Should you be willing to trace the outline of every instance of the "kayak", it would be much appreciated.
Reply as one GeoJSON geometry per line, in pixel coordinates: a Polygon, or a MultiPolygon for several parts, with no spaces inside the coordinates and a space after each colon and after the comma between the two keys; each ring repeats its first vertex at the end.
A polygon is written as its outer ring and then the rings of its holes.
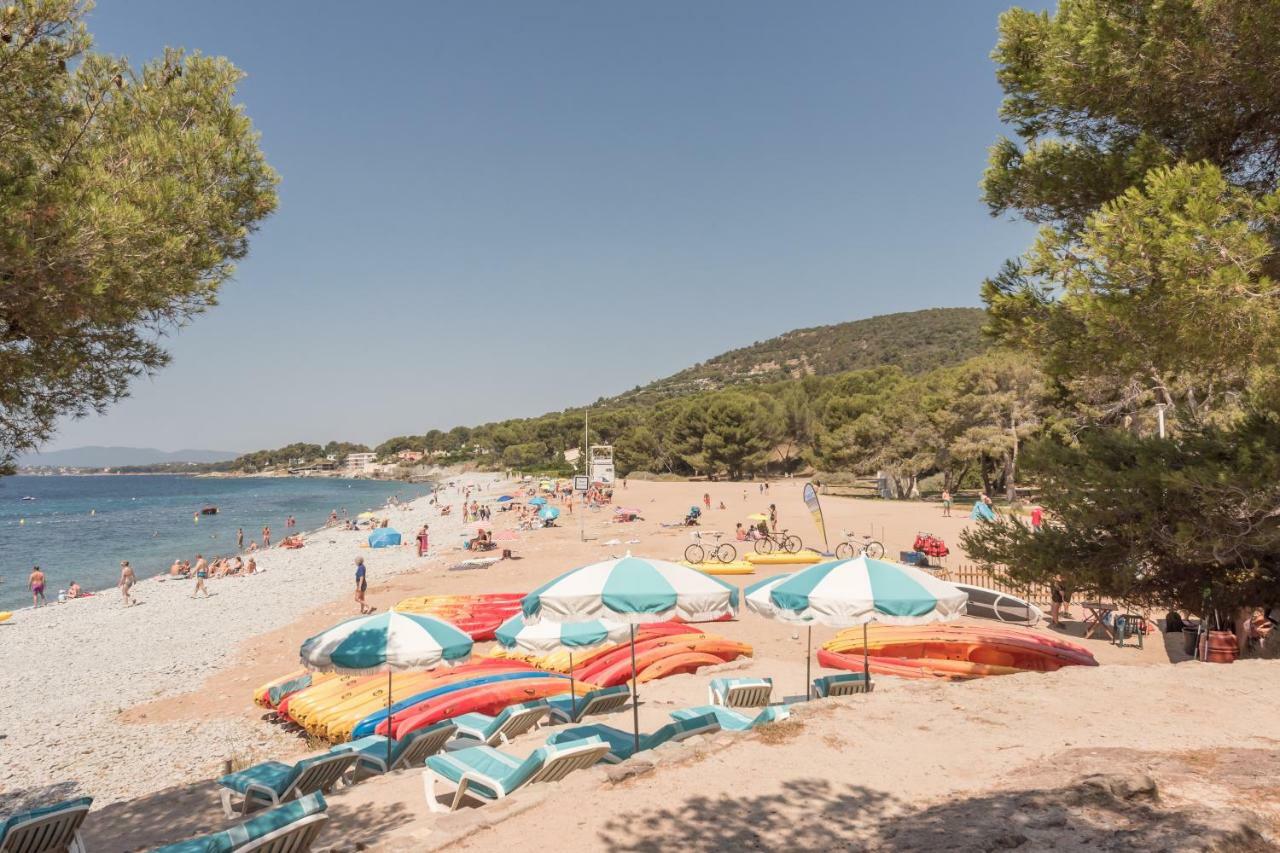
{"type": "MultiPolygon", "coordinates": [[[[497,714],[510,705],[531,701],[568,692],[569,681],[565,676],[545,675],[540,678],[484,685],[458,691],[432,699],[418,706],[414,714],[392,719],[394,738],[398,740],[418,729],[468,713],[497,714]]],[[[388,726],[385,720],[377,727],[377,734],[387,734],[388,726]]],[[[584,693],[597,686],[579,682],[579,689],[584,693]]]]}
{"type": "Polygon", "coordinates": [[[643,683],[677,674],[693,673],[702,667],[718,665],[724,662],[720,657],[702,652],[686,652],[666,657],[640,670],[637,679],[638,683],[643,683]]]}
{"type": "MultiPolygon", "coordinates": [[[[753,653],[750,646],[721,638],[704,636],[692,638],[667,638],[647,644],[638,644],[635,656],[635,672],[640,673],[666,658],[691,653],[698,653],[715,657],[720,664],[753,653]]],[[[604,665],[597,665],[577,673],[579,677],[605,687],[612,687],[630,680],[632,673],[632,660],[630,646],[621,649],[617,658],[611,657],[604,665]]]]}
{"type": "MultiPolygon", "coordinates": [[[[1017,674],[1026,671],[1015,668],[959,661],[924,659],[911,659],[868,656],[867,665],[871,672],[880,675],[919,679],[935,678],[945,680],[968,680],[982,677],[1017,674]]],[[[823,649],[816,655],[820,666],[856,672],[864,672],[864,662],[861,654],[842,654],[823,649]]]]}
{"type": "Polygon", "coordinates": [[[756,565],[810,564],[819,563],[828,558],[816,552],[809,550],[802,550],[796,553],[776,552],[769,554],[747,553],[744,558],[749,562],[756,565]]]}
{"type": "Polygon", "coordinates": [[[1034,626],[1043,619],[1043,612],[1032,603],[1011,594],[983,587],[953,582],[954,586],[969,595],[966,607],[966,615],[973,617],[993,620],[1003,623],[1034,626]]]}
{"type": "Polygon", "coordinates": [[[254,691],[254,703],[262,707],[274,708],[285,694],[278,694],[281,686],[297,682],[299,686],[294,688],[291,692],[311,686],[316,681],[316,675],[328,675],[326,674],[315,674],[305,669],[299,669],[264,683],[254,691]]]}
{"type": "Polygon", "coordinates": [[[363,681],[367,681],[372,677],[365,675],[339,675],[306,689],[295,692],[281,701],[277,707],[277,713],[297,723],[299,715],[304,715],[318,704],[352,689],[353,685],[363,681]]]}
{"type": "MultiPolygon", "coordinates": [[[[503,685],[509,682],[521,682],[552,678],[559,679],[563,689],[567,691],[569,679],[565,676],[529,669],[518,672],[496,673],[470,678],[437,686],[409,697],[392,705],[391,721],[394,727],[400,721],[417,715],[424,707],[437,700],[441,700],[450,695],[482,687],[503,685]]],[[[387,708],[383,707],[363,718],[351,729],[350,738],[357,739],[375,733],[386,733],[387,708]]]]}
{"type": "MultiPolygon", "coordinates": [[[[540,656],[527,654],[498,647],[489,652],[490,657],[525,661],[541,669],[562,673],[570,673],[570,652],[563,649],[540,656]]],[[[673,622],[647,623],[637,627],[636,638],[638,643],[663,637],[702,635],[702,629],[685,623],[673,622]]],[[[603,645],[596,648],[572,653],[572,672],[579,677],[582,670],[590,664],[621,649],[629,649],[629,643],[603,645]]]]}
{"type": "Polygon", "coordinates": [[[725,563],[715,562],[692,563],[685,561],[682,564],[707,574],[716,575],[746,575],[753,574],[756,566],[751,562],[742,560],[725,563]]]}
{"type": "MultiPolygon", "coordinates": [[[[887,626],[873,625],[867,628],[868,644],[873,647],[878,644],[916,640],[929,641],[948,641],[974,643],[989,642],[1006,642],[1070,659],[1082,665],[1096,665],[1093,655],[1088,649],[1066,640],[1040,632],[1011,626],[983,624],[977,625],[887,626]]],[[[861,648],[862,628],[841,630],[825,647],[840,651],[846,650],[835,648],[834,643],[851,643],[861,648]]]]}
{"type": "MultiPolygon", "coordinates": [[[[385,708],[387,703],[387,675],[381,675],[377,680],[354,692],[349,698],[321,709],[309,716],[307,726],[308,732],[319,737],[327,737],[332,728],[345,719],[351,718],[353,723],[377,708],[385,708]]],[[[398,695],[410,695],[426,689],[428,685],[436,684],[438,675],[430,672],[405,672],[392,675],[392,698],[398,695]]]]}
{"type": "MultiPolygon", "coordinates": [[[[892,660],[916,669],[927,668],[934,673],[955,673],[970,677],[976,677],[1026,671],[1051,672],[1066,666],[1096,666],[1097,662],[1088,650],[1066,641],[1029,631],[999,626],[962,626],[949,625],[912,627],[876,626],[868,629],[865,650],[873,657],[892,660]]],[[[825,651],[860,659],[864,648],[861,630],[842,632],[822,646],[825,651]]]]}

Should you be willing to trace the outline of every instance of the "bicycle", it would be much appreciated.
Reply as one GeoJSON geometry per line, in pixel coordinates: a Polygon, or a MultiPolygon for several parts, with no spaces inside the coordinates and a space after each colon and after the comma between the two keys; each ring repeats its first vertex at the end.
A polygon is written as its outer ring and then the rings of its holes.
{"type": "Polygon", "coordinates": [[[803,547],[803,543],[797,535],[789,535],[785,529],[780,531],[763,533],[755,542],[754,549],[757,554],[766,555],[772,553],[776,550],[791,553],[798,553],[803,547]]]}
{"type": "Polygon", "coordinates": [[[882,558],[885,552],[883,544],[878,541],[872,539],[870,535],[863,534],[860,538],[855,533],[847,531],[843,534],[846,540],[837,544],[834,552],[836,559],[851,559],[863,555],[875,559],[882,558]],[[858,537],[862,541],[854,541],[858,537]]]}
{"type": "Polygon", "coordinates": [[[704,545],[702,541],[703,531],[694,531],[691,535],[696,541],[685,549],[684,556],[686,561],[693,564],[701,564],[709,558],[724,563],[733,562],[737,556],[736,548],[732,544],[719,541],[723,534],[710,532],[706,533],[716,539],[716,545],[704,545]]]}

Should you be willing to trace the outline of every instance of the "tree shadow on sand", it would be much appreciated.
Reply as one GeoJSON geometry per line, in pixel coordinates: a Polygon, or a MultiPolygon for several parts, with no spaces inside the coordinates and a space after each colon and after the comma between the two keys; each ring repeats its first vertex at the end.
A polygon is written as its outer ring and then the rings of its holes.
{"type": "Polygon", "coordinates": [[[693,797],[672,808],[617,815],[599,832],[602,845],[609,850],[654,853],[675,849],[690,851],[758,850],[952,851],[1035,850],[1081,851],[1114,850],[1229,850],[1241,853],[1274,849],[1254,830],[1240,825],[1239,816],[1161,810],[1152,792],[1114,794],[1085,786],[1000,792],[986,796],[962,799],[919,809],[862,786],[840,786],[819,778],[786,781],[784,793],[754,797],[693,797]]]}
{"type": "MultiPolygon", "coordinates": [[[[218,786],[210,781],[173,787],[131,801],[112,804],[90,814],[83,827],[88,848],[95,851],[127,853],[217,832],[240,823],[263,812],[257,809],[248,816],[229,819],[223,814],[218,786]]],[[[316,845],[321,847],[342,842],[349,845],[375,845],[392,832],[413,820],[412,804],[362,805],[357,809],[329,797],[326,825],[316,845]]]]}

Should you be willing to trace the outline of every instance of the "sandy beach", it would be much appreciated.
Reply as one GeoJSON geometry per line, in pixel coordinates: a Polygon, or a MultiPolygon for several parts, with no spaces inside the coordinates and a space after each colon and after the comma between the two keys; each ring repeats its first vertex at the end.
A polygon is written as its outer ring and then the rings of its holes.
{"type": "MultiPolygon", "coordinates": [[[[1041,849],[1092,850],[1123,842],[1148,849],[1269,849],[1280,826],[1280,752],[1280,686],[1272,660],[1213,666],[1184,661],[1180,638],[1152,634],[1142,650],[1082,640],[1102,665],[952,684],[880,678],[871,696],[811,703],[774,729],[745,735],[722,733],[649,752],[618,768],[599,767],[485,807],[439,817],[426,811],[420,771],[398,773],[333,793],[321,850],[495,849],[540,839],[566,850],[765,849],[1041,849]]],[[[296,668],[300,640],[352,614],[349,568],[357,554],[370,562],[370,602],[380,608],[425,593],[524,592],[569,568],[626,551],[674,561],[691,541],[687,528],[669,527],[708,492],[713,501],[700,530],[732,531],[735,523],[776,503],[782,524],[809,542],[817,535],[800,498],[801,481],[773,482],[766,496],[755,483],[631,483],[616,492],[615,504],[640,510],[642,521],[614,525],[608,511],[562,516],[559,528],[519,533],[515,560],[458,572],[460,523],[417,501],[398,525],[408,535],[425,519],[433,529],[433,555],[419,561],[410,548],[372,551],[358,547],[364,534],[322,531],[296,552],[272,551],[260,559],[264,576],[217,581],[211,599],[191,601],[188,582],[147,582],[137,588],[143,606],[125,609],[111,595],[30,614],[0,629],[0,716],[5,720],[3,804],[92,793],[96,806],[84,828],[92,850],[137,850],[225,827],[214,783],[225,760],[295,760],[316,748],[268,723],[251,701],[254,686],[296,668]],[[34,665],[53,677],[28,677],[34,665]]],[[[709,629],[755,646],[755,657],[642,686],[641,727],[652,731],[676,708],[705,703],[707,681],[717,673],[768,675],[775,680],[774,700],[804,693],[805,633],[746,613],[709,629]]],[[[829,533],[871,531],[894,557],[923,529],[942,537],[953,549],[948,565],[964,565],[957,534],[968,523],[966,506],[944,519],[937,504],[824,498],[829,533]]],[[[503,748],[524,756],[548,734],[537,730],[503,748]]],[[[630,710],[595,720],[626,729],[630,710]]],[[[506,513],[494,513],[494,528],[514,527],[506,513]]],[[[835,632],[818,627],[814,647],[835,632]]],[[[489,480],[489,497],[510,486],[489,480]]],[[[744,585],[769,574],[730,579],[744,585]]]]}

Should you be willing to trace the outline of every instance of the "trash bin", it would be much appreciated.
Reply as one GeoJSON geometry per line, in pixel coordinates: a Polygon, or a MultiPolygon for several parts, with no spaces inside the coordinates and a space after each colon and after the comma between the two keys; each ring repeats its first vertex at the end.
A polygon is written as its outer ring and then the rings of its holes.
{"type": "Polygon", "coordinates": [[[1184,647],[1184,651],[1188,656],[1197,657],[1197,645],[1199,630],[1199,626],[1187,624],[1183,626],[1184,647]]]}

